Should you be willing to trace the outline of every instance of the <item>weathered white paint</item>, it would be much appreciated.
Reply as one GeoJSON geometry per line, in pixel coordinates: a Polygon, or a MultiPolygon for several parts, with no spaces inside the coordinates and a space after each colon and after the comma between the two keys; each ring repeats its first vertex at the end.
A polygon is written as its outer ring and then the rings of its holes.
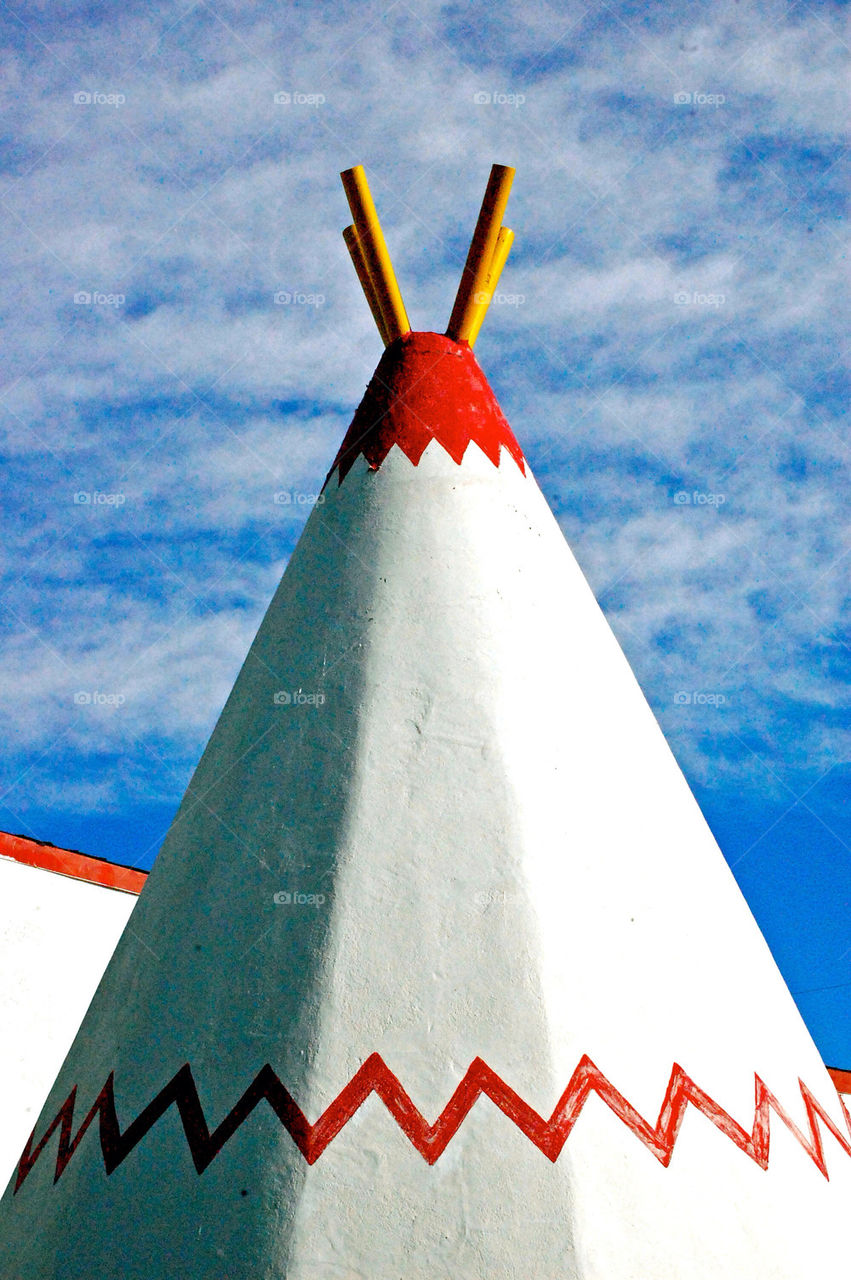
{"type": "Polygon", "coordinates": [[[0,1106],[0,1181],[6,1183],[32,1130],[47,1095],[54,1082],[136,900],[134,896],[19,863],[0,856],[0,1106]]]}
{"type": "MultiPolygon", "coordinates": [[[[674,1060],[748,1129],[753,1121],[754,1070],[802,1125],[799,1074],[841,1125],[839,1102],[808,1033],[629,668],[537,488],[505,455],[498,471],[471,445],[461,468],[432,444],[416,469],[395,449],[375,474],[362,461],[312,514],[117,952],[39,1123],[43,1130],[74,1083],[80,1086],[79,1120],[114,1068],[120,1122],[126,1126],[185,1062],[191,1062],[211,1129],[268,1060],[313,1121],[372,1051],[379,1051],[427,1117],[434,1119],[477,1054],[531,1105],[548,1116],[584,1052],[654,1124],[674,1060]]],[[[700,1114],[689,1112],[668,1170],[594,1097],[553,1165],[502,1114],[481,1099],[437,1163],[429,1168],[373,1096],[310,1168],[264,1105],[198,1177],[172,1109],[108,1179],[91,1129],[55,1188],[48,1157],[0,1208],[5,1280],[163,1280],[178,1273],[192,1280],[435,1280],[451,1277],[529,1280],[808,1280],[844,1276],[851,1162],[827,1135],[830,1184],[775,1119],[769,1171],[763,1172],[700,1114]]]]}

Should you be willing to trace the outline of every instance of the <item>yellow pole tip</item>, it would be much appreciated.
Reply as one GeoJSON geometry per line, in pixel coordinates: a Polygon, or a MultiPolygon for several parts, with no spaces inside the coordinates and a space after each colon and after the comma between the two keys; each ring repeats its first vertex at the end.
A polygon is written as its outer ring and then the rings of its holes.
{"type": "Polygon", "coordinates": [[[340,177],[347,194],[360,190],[364,190],[368,191],[368,182],[365,169],[361,163],[341,172],[340,177]]]}

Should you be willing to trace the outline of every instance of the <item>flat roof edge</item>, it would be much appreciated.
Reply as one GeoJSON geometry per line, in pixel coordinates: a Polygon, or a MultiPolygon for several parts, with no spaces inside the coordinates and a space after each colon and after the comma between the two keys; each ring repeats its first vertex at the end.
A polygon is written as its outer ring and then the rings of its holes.
{"type": "Polygon", "coordinates": [[[851,1070],[847,1070],[828,1066],[827,1070],[838,1092],[851,1095],[851,1070]]]}
{"type": "Polygon", "coordinates": [[[64,876],[135,895],[139,894],[147,879],[147,873],[143,871],[18,835],[0,831],[0,856],[30,867],[46,870],[64,876]]]}

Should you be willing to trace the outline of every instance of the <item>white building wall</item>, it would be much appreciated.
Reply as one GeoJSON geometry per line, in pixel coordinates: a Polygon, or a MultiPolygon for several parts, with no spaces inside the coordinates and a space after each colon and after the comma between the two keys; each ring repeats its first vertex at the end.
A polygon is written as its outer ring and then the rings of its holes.
{"type": "Polygon", "coordinates": [[[13,1171],[136,900],[134,895],[99,886],[0,857],[0,1185],[5,1185],[13,1171]]]}

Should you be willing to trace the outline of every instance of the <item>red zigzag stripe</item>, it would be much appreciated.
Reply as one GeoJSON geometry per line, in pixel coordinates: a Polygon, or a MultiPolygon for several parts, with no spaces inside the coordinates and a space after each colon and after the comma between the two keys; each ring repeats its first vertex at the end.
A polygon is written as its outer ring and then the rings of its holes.
{"type": "MultiPolygon", "coordinates": [[[[373,1052],[315,1124],[310,1123],[268,1063],[263,1067],[228,1115],[212,1133],[208,1129],[190,1065],[186,1064],[122,1134],[116,1117],[112,1072],[76,1134],[72,1135],[76,1086],[34,1149],[34,1130],[20,1160],[15,1187],[17,1193],[57,1127],[60,1136],[54,1182],[58,1181],[95,1116],[99,1116],[100,1143],[107,1175],[118,1167],[170,1106],[177,1105],[196,1171],[201,1174],[263,1098],[268,1103],[309,1164],[316,1161],[372,1092],[376,1093],[411,1143],[430,1165],[437,1161],[481,1094],[487,1096],[547,1158],[555,1163],[590,1094],[595,1093],[667,1168],[688,1104],[696,1108],[763,1170],[769,1165],[769,1113],[774,1110],[824,1176],[828,1178],[819,1119],[850,1157],[851,1146],[803,1082],[799,1081],[809,1133],[807,1137],[793,1122],[760,1078],[755,1074],[755,1112],[752,1130],[748,1133],[690,1078],[680,1065],[674,1064],[656,1126],[649,1124],[587,1056],[583,1056],[549,1121],[537,1113],[480,1058],[474,1059],[437,1121],[430,1126],[379,1054],[373,1052]]],[[[851,1116],[842,1108],[851,1134],[851,1116]]]]}

